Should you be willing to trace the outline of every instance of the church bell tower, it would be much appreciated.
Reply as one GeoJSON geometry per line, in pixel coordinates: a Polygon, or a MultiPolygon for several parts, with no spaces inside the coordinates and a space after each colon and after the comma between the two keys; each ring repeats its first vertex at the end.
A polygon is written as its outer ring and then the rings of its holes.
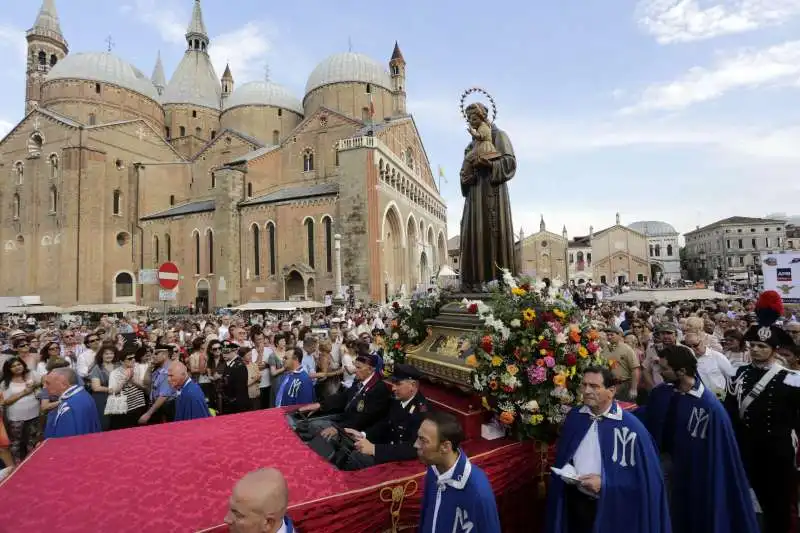
{"type": "Polygon", "coordinates": [[[27,46],[26,91],[25,114],[37,107],[41,98],[41,87],[51,69],[68,54],[68,45],[62,34],[58,15],[55,5],[55,0],[43,0],[38,16],[33,26],[26,34],[27,46]]]}
{"type": "Polygon", "coordinates": [[[393,114],[396,116],[403,116],[407,114],[406,107],[406,92],[405,88],[406,82],[406,63],[401,51],[396,41],[390,61],[390,74],[392,83],[393,95],[393,114]]]}

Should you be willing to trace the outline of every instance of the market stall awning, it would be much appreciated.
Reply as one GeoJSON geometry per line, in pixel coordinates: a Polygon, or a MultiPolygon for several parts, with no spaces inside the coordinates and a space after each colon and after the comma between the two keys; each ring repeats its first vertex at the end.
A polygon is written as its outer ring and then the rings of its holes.
{"type": "Polygon", "coordinates": [[[34,315],[39,314],[60,314],[64,312],[63,308],[55,306],[41,305],[31,305],[29,306],[11,306],[7,308],[10,313],[34,315]]]}
{"type": "Polygon", "coordinates": [[[296,304],[300,302],[274,301],[267,301],[263,302],[251,302],[237,306],[231,309],[238,311],[295,311],[298,307],[296,304]]]}
{"type": "Polygon", "coordinates": [[[149,311],[149,307],[126,303],[113,303],[111,304],[88,304],[78,305],[64,309],[64,312],[71,313],[119,313],[138,312],[149,311]]]}
{"type": "Polygon", "coordinates": [[[687,289],[649,289],[633,290],[607,298],[604,300],[616,302],[670,302],[696,300],[708,300],[729,299],[731,296],[708,289],[704,289],[686,288],[687,289]]]}

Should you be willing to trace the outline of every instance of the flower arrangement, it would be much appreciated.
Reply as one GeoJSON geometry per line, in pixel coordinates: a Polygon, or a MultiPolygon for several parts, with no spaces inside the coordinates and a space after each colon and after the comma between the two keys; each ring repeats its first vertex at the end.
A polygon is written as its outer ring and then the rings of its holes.
{"type": "Polygon", "coordinates": [[[492,293],[489,303],[478,301],[461,301],[468,311],[479,316],[485,324],[485,331],[476,341],[474,354],[467,358],[466,363],[475,368],[472,385],[482,396],[483,406],[495,413],[496,420],[521,439],[532,438],[551,443],[557,436],[558,429],[571,409],[580,403],[579,387],[584,369],[592,365],[606,365],[600,355],[599,334],[583,316],[573,303],[560,297],[558,280],[547,290],[544,284],[527,281],[520,284],[505,270],[503,281],[492,293]]]}
{"type": "Polygon", "coordinates": [[[439,292],[435,290],[431,292],[415,293],[407,304],[395,300],[391,305],[394,316],[391,321],[391,333],[387,343],[387,347],[384,357],[387,372],[391,370],[396,362],[401,364],[405,362],[405,352],[407,347],[419,344],[425,339],[427,332],[426,320],[435,318],[439,313],[441,307],[444,302],[439,292]]]}

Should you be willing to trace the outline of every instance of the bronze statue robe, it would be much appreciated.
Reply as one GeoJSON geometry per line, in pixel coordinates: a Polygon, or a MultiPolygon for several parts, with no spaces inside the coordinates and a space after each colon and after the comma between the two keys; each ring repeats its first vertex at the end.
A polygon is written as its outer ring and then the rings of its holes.
{"type": "Polygon", "coordinates": [[[489,162],[491,167],[481,166],[470,157],[473,145],[472,141],[466,148],[464,165],[461,174],[461,191],[466,200],[461,222],[460,243],[461,260],[460,271],[462,290],[479,290],[483,284],[501,277],[499,268],[506,268],[516,275],[516,265],[514,247],[514,235],[508,191],[506,183],[515,176],[516,160],[510,140],[506,133],[492,125],[492,140],[500,157],[489,162]]]}

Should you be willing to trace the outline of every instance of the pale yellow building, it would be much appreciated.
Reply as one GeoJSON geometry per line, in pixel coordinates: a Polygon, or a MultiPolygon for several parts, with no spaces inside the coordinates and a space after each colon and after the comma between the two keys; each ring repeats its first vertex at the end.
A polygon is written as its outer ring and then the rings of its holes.
{"type": "Polygon", "coordinates": [[[567,252],[568,242],[566,228],[564,227],[561,235],[548,231],[543,216],[540,222],[539,232],[527,236],[520,230],[519,240],[516,244],[517,269],[520,274],[540,280],[549,279],[549,280],[558,279],[562,281],[566,281],[568,256],[567,252]]]}
{"type": "Polygon", "coordinates": [[[104,52],[70,53],[53,0],[44,0],[33,28],[27,32],[28,54],[25,116],[0,143],[1,215],[0,295],[40,295],[46,304],[133,302],[149,305],[158,303],[158,287],[138,284],[140,271],[156,268],[165,261],[177,262],[182,274],[176,304],[205,308],[245,302],[302,297],[321,299],[325,292],[335,290],[335,235],[341,235],[341,268],[344,284],[359,286],[359,296],[375,302],[426,283],[447,260],[446,206],[437,188],[414,118],[406,111],[406,62],[397,44],[386,65],[353,52],[335,54],[322,61],[309,76],[302,100],[274,81],[249,82],[237,88],[229,68],[218,78],[207,54],[210,41],[197,0],[186,35],[185,56],[168,82],[159,58],[151,78],[118,56],[104,52]]]}
{"type": "Polygon", "coordinates": [[[651,272],[648,256],[648,238],[643,234],[620,224],[620,217],[617,213],[615,225],[593,234],[591,238],[593,283],[607,284],[613,286],[628,283],[649,283],[651,272]]]}

